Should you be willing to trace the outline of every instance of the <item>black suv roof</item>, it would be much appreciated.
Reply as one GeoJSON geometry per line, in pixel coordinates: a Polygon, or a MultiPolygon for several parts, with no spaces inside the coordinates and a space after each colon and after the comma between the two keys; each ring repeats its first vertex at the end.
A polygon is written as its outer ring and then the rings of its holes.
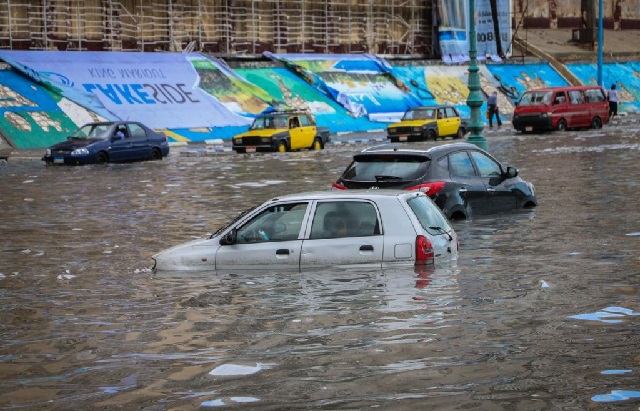
{"type": "Polygon", "coordinates": [[[403,144],[386,144],[370,147],[357,154],[359,156],[369,154],[385,154],[408,155],[424,155],[430,157],[440,157],[443,155],[463,149],[478,149],[476,145],[469,143],[458,142],[456,143],[449,143],[432,147],[426,150],[402,148],[403,144]]]}

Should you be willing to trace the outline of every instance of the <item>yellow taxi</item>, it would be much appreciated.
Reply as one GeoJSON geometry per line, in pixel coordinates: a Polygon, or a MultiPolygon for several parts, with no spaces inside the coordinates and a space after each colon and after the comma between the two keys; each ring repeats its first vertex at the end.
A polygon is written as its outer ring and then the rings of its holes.
{"type": "Polygon", "coordinates": [[[285,111],[274,111],[260,115],[256,118],[248,131],[234,136],[232,140],[232,149],[238,153],[266,152],[271,151],[284,152],[303,149],[322,150],[330,140],[329,129],[325,127],[317,127],[313,116],[309,112],[289,110],[285,111]]]}
{"type": "Polygon", "coordinates": [[[451,137],[456,138],[463,138],[467,131],[467,122],[461,119],[458,111],[454,106],[446,105],[440,106],[421,106],[408,109],[400,122],[392,124],[387,127],[387,137],[390,141],[395,142],[415,141],[424,140],[435,140],[439,138],[451,137]]]}

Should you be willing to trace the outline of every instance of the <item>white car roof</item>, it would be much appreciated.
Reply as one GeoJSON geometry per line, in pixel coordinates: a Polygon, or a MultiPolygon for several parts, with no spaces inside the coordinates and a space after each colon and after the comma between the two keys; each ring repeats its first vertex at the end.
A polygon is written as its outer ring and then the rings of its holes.
{"type": "Polygon", "coordinates": [[[268,201],[295,200],[316,200],[339,199],[369,199],[373,200],[378,198],[401,197],[423,195],[425,193],[417,192],[412,192],[404,190],[390,189],[376,189],[372,190],[338,190],[316,191],[304,192],[279,196],[271,199],[268,201]]]}

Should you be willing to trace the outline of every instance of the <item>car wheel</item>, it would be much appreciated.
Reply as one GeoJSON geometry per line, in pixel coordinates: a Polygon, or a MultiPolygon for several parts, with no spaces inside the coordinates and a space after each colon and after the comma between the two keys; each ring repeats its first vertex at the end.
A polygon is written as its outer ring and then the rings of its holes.
{"type": "Polygon", "coordinates": [[[567,125],[566,120],[562,119],[560,119],[557,124],[557,130],[562,132],[567,130],[567,125]]]}
{"type": "Polygon", "coordinates": [[[151,160],[153,161],[160,160],[162,159],[162,155],[161,151],[157,148],[153,148],[151,154],[151,160]]]}
{"type": "Polygon", "coordinates": [[[427,131],[427,140],[431,140],[435,141],[437,137],[436,134],[435,130],[431,129],[427,131]]]}
{"type": "Polygon", "coordinates": [[[278,152],[283,153],[287,152],[288,151],[288,147],[287,146],[286,141],[282,140],[278,143],[277,150],[278,152]]]}
{"type": "Polygon", "coordinates": [[[315,138],[311,148],[313,150],[322,150],[323,148],[322,140],[319,138],[315,138]]]}
{"type": "Polygon", "coordinates": [[[106,153],[104,152],[99,152],[96,156],[96,163],[99,164],[104,164],[108,163],[108,157],[106,153]]]}
{"type": "Polygon", "coordinates": [[[463,127],[459,127],[458,131],[457,132],[455,137],[456,139],[460,139],[464,138],[465,133],[465,129],[463,127]]]}
{"type": "Polygon", "coordinates": [[[595,117],[592,119],[591,128],[594,129],[601,129],[602,127],[602,121],[599,117],[595,117]]]}

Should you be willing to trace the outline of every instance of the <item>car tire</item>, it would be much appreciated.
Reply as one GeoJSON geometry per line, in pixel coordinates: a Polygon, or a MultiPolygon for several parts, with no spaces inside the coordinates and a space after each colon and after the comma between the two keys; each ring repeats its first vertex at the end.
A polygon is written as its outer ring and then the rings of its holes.
{"type": "Polygon", "coordinates": [[[161,151],[157,148],[153,148],[151,152],[151,158],[149,158],[153,161],[161,160],[162,159],[162,155],[161,151]]]}
{"type": "Polygon", "coordinates": [[[281,153],[285,153],[285,152],[289,151],[288,148],[287,144],[285,140],[280,140],[277,147],[277,151],[281,153]]]}
{"type": "Polygon", "coordinates": [[[431,129],[427,131],[427,136],[426,141],[431,140],[435,141],[437,138],[437,136],[435,130],[431,129]]]}
{"type": "Polygon", "coordinates": [[[602,123],[602,119],[601,121],[600,117],[594,117],[592,120],[591,124],[591,128],[594,129],[601,129],[603,124],[602,123]]]}
{"type": "Polygon", "coordinates": [[[567,131],[567,123],[565,119],[560,119],[557,124],[556,130],[557,128],[557,130],[562,132],[567,131]]]}
{"type": "Polygon", "coordinates": [[[455,139],[462,139],[466,133],[465,129],[463,127],[459,127],[459,128],[456,134],[455,139]]]}
{"type": "Polygon", "coordinates": [[[96,156],[96,164],[105,164],[109,162],[108,155],[104,152],[98,152],[96,156]]]}
{"type": "Polygon", "coordinates": [[[314,150],[322,150],[324,147],[321,139],[317,137],[317,138],[314,139],[311,149],[314,150]]]}

